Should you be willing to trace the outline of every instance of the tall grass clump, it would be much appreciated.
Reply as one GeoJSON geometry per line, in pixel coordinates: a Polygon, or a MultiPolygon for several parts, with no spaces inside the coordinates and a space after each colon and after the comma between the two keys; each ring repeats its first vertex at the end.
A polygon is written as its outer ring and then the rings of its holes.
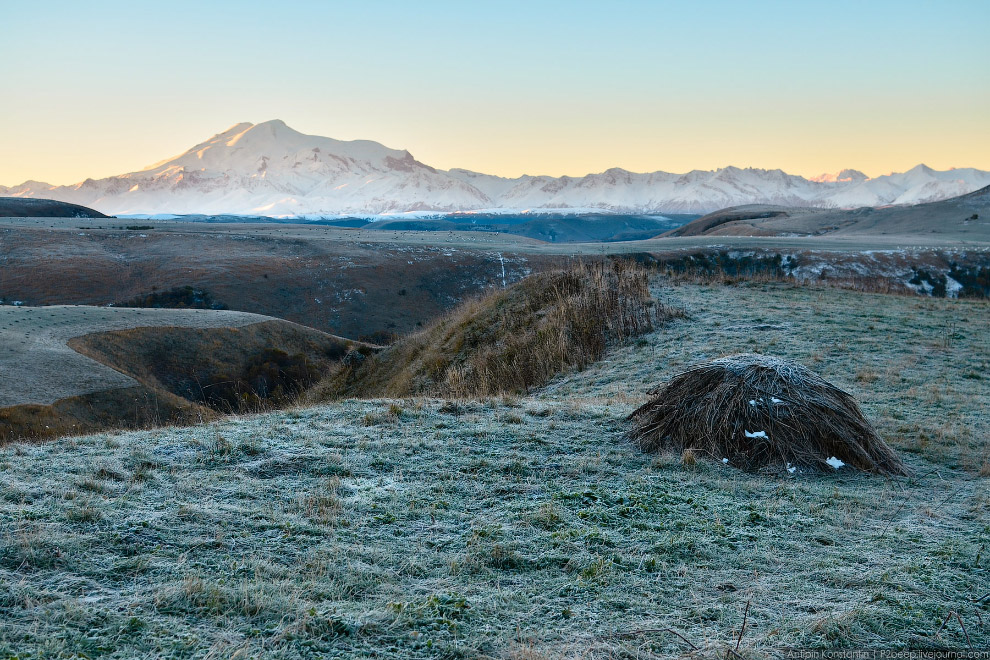
{"type": "Polygon", "coordinates": [[[755,469],[769,465],[814,467],[831,470],[830,458],[838,458],[841,462],[865,471],[891,475],[903,475],[908,472],[902,461],[880,437],[861,411],[854,398],[802,365],[769,356],[753,354],[739,354],[697,365],[677,375],[665,385],[651,391],[652,399],[629,416],[635,424],[630,436],[646,451],[670,450],[679,453],[688,451],[719,460],[724,459],[744,469],[755,469]]]}
{"type": "Polygon", "coordinates": [[[507,288],[463,304],[417,333],[400,340],[386,350],[362,360],[346,360],[310,395],[316,400],[345,396],[362,397],[424,395],[450,397],[478,397],[525,391],[544,384],[559,373],[583,368],[602,357],[609,344],[651,331],[680,312],[653,300],[649,288],[649,270],[630,261],[611,260],[534,274],[507,288]]]}

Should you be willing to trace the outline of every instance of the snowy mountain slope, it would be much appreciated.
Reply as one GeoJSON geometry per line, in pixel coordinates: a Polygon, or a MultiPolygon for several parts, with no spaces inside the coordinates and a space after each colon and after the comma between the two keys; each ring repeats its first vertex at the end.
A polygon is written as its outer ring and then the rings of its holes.
{"type": "Polygon", "coordinates": [[[19,196],[39,196],[85,204],[117,214],[140,213],[225,213],[287,215],[314,213],[375,213],[422,208],[449,210],[491,205],[491,201],[478,190],[415,160],[408,152],[390,149],[371,141],[344,142],[323,137],[303,135],[277,120],[258,124],[238,124],[175,157],[138,172],[61,187],[36,185],[6,193],[19,196]]]}
{"type": "Polygon", "coordinates": [[[731,206],[750,204],[843,208],[929,202],[960,195],[990,185],[990,172],[967,168],[939,172],[921,164],[907,172],[870,179],[854,169],[807,179],[777,170],[728,167],[712,171],[634,173],[618,168],[580,177],[527,176],[506,178],[459,169],[440,171],[416,160],[409,152],[391,149],[373,141],[344,141],[299,133],[278,119],[259,124],[239,123],[182,153],[137,172],[65,186],[54,186],[33,180],[7,189],[0,185],[0,195],[45,198],[85,205],[112,214],[198,213],[288,216],[491,210],[588,209],[626,213],[703,213],[731,206]]]}
{"type": "Polygon", "coordinates": [[[890,204],[914,204],[932,202],[962,195],[979,189],[990,183],[990,173],[971,168],[961,168],[940,172],[921,164],[904,173],[895,173],[857,182],[843,188],[828,196],[826,205],[842,208],[865,206],[880,206],[890,204]]]}
{"type": "Polygon", "coordinates": [[[859,183],[868,179],[867,175],[857,170],[851,169],[845,169],[837,173],[826,173],[809,179],[809,181],[821,183],[834,183],[838,182],[842,183],[853,182],[859,183]]]}

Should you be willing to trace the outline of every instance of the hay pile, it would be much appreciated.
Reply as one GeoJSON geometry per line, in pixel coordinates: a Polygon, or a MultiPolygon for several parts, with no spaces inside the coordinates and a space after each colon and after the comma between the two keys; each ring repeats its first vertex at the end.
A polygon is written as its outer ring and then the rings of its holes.
{"type": "Polygon", "coordinates": [[[833,470],[828,460],[833,456],[850,466],[866,471],[889,475],[908,474],[904,464],[864,417],[853,397],[801,365],[772,357],[754,354],[738,354],[695,366],[676,376],[666,385],[651,391],[652,399],[629,416],[636,424],[630,436],[646,451],[689,450],[751,470],[773,465],[810,467],[833,470]]]}

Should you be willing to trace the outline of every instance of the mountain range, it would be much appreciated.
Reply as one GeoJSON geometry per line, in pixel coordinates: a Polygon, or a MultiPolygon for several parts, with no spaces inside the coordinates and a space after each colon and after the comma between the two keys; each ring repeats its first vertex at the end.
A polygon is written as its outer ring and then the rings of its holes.
{"type": "Polygon", "coordinates": [[[858,171],[849,169],[808,179],[776,170],[728,167],[710,171],[636,173],[617,168],[581,177],[526,176],[507,178],[460,169],[440,170],[416,160],[408,151],[394,150],[371,140],[345,141],[299,133],[278,119],[257,124],[239,123],[179,155],[138,171],[63,187],[31,180],[13,187],[0,186],[0,195],[50,199],[85,205],[113,215],[214,214],[285,216],[363,216],[405,213],[428,214],[478,211],[516,213],[524,212],[660,214],[667,213],[705,213],[731,206],[746,204],[848,208],[913,204],[936,201],[965,194],[990,184],[990,172],[967,167],[939,172],[921,164],[906,172],[870,178],[858,171]]]}

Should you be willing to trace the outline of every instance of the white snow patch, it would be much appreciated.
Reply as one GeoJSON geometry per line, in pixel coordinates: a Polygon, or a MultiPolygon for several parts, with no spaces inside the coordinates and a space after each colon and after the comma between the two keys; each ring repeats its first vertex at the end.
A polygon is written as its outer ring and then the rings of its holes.
{"type": "Polygon", "coordinates": [[[946,274],[946,296],[950,298],[957,298],[960,290],[964,287],[962,284],[946,274]]]}
{"type": "Polygon", "coordinates": [[[826,463],[835,469],[839,469],[845,466],[845,463],[836,457],[833,456],[826,460],[826,463]]]}
{"type": "Polygon", "coordinates": [[[746,429],[745,434],[746,438],[764,438],[764,439],[768,437],[765,431],[761,431],[751,432],[746,429]]]}

